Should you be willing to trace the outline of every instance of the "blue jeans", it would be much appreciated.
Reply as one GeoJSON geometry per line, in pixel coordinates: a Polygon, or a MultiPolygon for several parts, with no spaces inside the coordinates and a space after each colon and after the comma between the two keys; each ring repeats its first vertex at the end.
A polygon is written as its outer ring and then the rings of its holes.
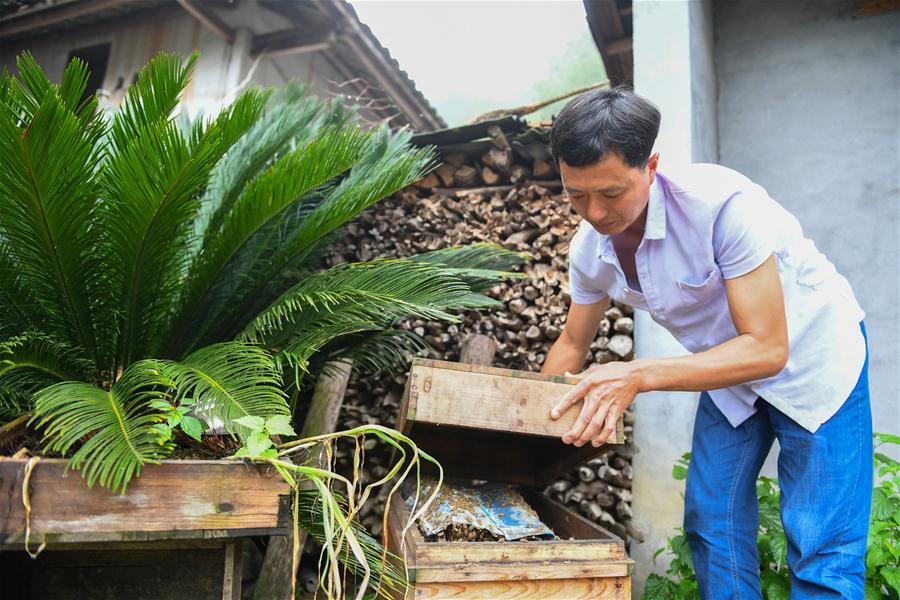
{"type": "Polygon", "coordinates": [[[865,558],[873,482],[873,447],[867,371],[868,354],[856,386],[839,411],[812,434],[759,397],[756,413],[738,427],[733,429],[706,393],[701,394],[693,433],[692,454],[686,488],[684,525],[692,552],[700,592],[703,599],[757,599],[762,598],[757,544],[758,512],[755,481],[775,439],[779,440],[778,478],[781,491],[780,512],[788,543],[787,560],[791,577],[791,598],[796,599],[846,598],[855,600],[864,598],[865,558]]]}

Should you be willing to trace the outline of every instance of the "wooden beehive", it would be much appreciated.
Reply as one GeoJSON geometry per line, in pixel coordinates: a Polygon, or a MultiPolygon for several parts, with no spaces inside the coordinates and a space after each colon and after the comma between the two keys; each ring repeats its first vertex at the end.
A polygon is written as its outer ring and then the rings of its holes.
{"type": "MultiPolygon", "coordinates": [[[[550,483],[556,476],[604,451],[589,445],[578,448],[562,443],[561,436],[570,428],[579,411],[576,405],[558,421],[549,420],[549,410],[578,380],[474,365],[417,359],[413,363],[398,420],[398,429],[410,436],[420,448],[440,461],[446,476],[522,484],[524,498],[560,539],[548,541],[508,542],[427,542],[415,525],[402,534],[410,514],[404,501],[391,502],[386,536],[389,548],[406,559],[413,583],[407,598],[529,598],[608,599],[631,598],[630,578],[633,562],[627,557],[623,540],[530,487],[550,483]]],[[[610,443],[624,443],[622,422],[610,443]]]]}

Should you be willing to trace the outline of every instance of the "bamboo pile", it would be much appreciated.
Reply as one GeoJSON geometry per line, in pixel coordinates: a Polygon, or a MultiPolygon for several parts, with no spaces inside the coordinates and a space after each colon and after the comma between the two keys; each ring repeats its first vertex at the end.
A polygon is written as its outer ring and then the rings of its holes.
{"type": "MultiPolygon", "coordinates": [[[[431,358],[458,361],[463,338],[476,332],[492,337],[498,345],[494,366],[529,371],[539,371],[549,349],[564,327],[569,300],[567,266],[568,245],[580,221],[563,195],[557,173],[532,140],[530,152],[520,151],[522,143],[511,142],[494,126],[489,149],[480,148],[474,153],[443,153],[444,162],[426,178],[368,210],[347,227],[346,235],[336,244],[327,264],[385,257],[403,257],[440,248],[486,241],[529,255],[523,270],[525,277],[495,287],[489,294],[503,303],[491,311],[464,313],[458,325],[412,319],[402,325],[425,338],[435,351],[431,358]]],[[[634,414],[625,414],[627,443],[609,451],[549,485],[545,493],[626,540],[643,538],[632,525],[631,494],[634,414]]],[[[340,430],[366,423],[394,425],[406,376],[351,378],[340,417],[340,430]]],[[[627,306],[612,306],[606,313],[597,336],[590,348],[586,364],[633,359],[633,311],[627,306]]],[[[387,472],[388,453],[372,442],[367,449],[365,479],[377,479],[387,472]]],[[[363,523],[372,531],[381,531],[382,501],[375,501],[362,516],[363,523]]],[[[338,453],[339,468],[350,470],[351,455],[338,453]]]]}

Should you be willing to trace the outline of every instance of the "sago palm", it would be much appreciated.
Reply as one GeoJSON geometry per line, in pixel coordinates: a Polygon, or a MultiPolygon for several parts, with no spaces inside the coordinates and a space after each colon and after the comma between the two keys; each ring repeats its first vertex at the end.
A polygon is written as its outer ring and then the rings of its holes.
{"type": "Polygon", "coordinates": [[[452,310],[480,308],[492,304],[481,292],[498,282],[518,257],[487,246],[449,249],[407,260],[381,260],[320,270],[321,256],[340,227],[370,205],[421,177],[433,163],[430,151],[410,148],[408,133],[361,129],[338,101],[324,102],[293,86],[278,93],[249,89],[214,118],[187,123],[178,105],[196,59],[163,54],[151,61],[128,92],[121,107],[109,115],[98,110],[96,98],[84,94],[88,74],[83,62],[72,60],[58,85],[52,83],[29,54],[18,57],[19,78],[4,72],[0,78],[0,411],[8,416],[31,411],[33,424],[44,432],[44,448],[67,455],[88,480],[121,492],[143,465],[165,458],[173,446],[153,434],[167,406],[191,405],[238,437],[250,433],[237,419],[289,414],[285,391],[329,359],[352,358],[369,367],[388,366],[424,343],[394,325],[405,317],[455,320],[452,310]]]}

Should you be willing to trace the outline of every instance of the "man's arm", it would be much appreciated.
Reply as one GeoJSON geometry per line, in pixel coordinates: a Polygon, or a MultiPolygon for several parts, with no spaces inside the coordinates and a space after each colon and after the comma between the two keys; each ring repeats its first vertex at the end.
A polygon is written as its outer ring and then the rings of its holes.
{"type": "Polygon", "coordinates": [[[731,315],[738,335],[730,340],[703,352],[688,356],[656,359],[641,359],[626,363],[610,363],[598,365],[586,372],[582,379],[551,411],[551,418],[558,418],[565,410],[584,399],[580,415],[572,429],[563,437],[563,441],[579,446],[591,440],[596,447],[602,444],[615,429],[616,422],[637,393],[655,390],[704,391],[722,388],[775,375],[785,367],[788,355],[788,336],[782,289],[774,256],[770,256],[763,264],[747,274],[724,281],[731,315]]]}
{"type": "Polygon", "coordinates": [[[545,374],[562,375],[567,372],[576,373],[582,369],[586,356],[591,344],[596,336],[599,326],[605,312],[609,306],[608,298],[593,304],[581,304],[571,303],[566,319],[566,323],[560,336],[554,343],[548,353],[541,370],[545,374]]]}

